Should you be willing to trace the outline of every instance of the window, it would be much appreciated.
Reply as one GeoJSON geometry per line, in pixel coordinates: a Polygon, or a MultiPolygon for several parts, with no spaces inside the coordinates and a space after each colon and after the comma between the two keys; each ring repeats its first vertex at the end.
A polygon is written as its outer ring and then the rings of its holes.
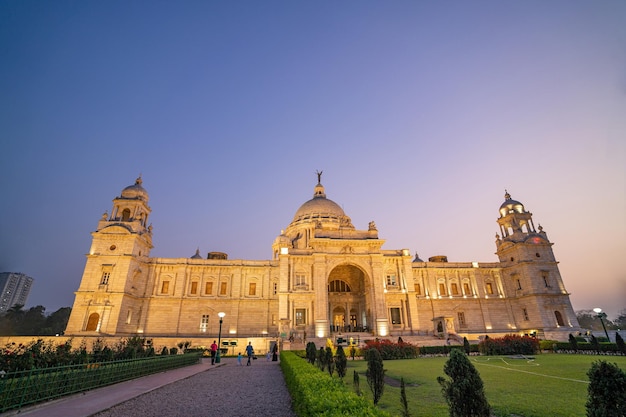
{"type": "Polygon", "coordinates": [[[276,295],[278,290],[278,284],[279,283],[275,282],[273,284],[273,295],[276,295]]]}
{"type": "Polygon", "coordinates": [[[564,323],[563,318],[560,312],[558,311],[554,311],[555,316],[557,323],[558,326],[564,326],[564,323]]]}
{"type": "Polygon", "coordinates": [[[439,286],[439,295],[447,295],[446,287],[444,283],[440,283],[439,286]]]}
{"type": "Polygon", "coordinates": [[[276,325],[276,316],[277,315],[273,314],[272,313],[271,320],[272,325],[276,325]]]}
{"type": "Polygon", "coordinates": [[[390,311],[392,324],[400,324],[402,323],[401,319],[400,308],[390,308],[390,311]]]}
{"type": "Polygon", "coordinates": [[[543,273],[541,273],[544,284],[546,288],[550,288],[550,286],[548,278],[548,272],[544,271],[541,272],[543,273]]]}
{"type": "Polygon", "coordinates": [[[161,290],[161,294],[167,294],[169,290],[169,281],[163,281],[162,283],[161,290]]]}
{"type": "Polygon", "coordinates": [[[207,331],[209,319],[209,315],[202,315],[200,325],[200,332],[206,333],[205,332],[207,331]]]}
{"type": "Polygon", "coordinates": [[[492,295],[494,293],[493,288],[493,287],[492,283],[488,282],[484,285],[486,286],[486,290],[487,294],[492,295]]]}
{"type": "Polygon", "coordinates": [[[206,282],[205,285],[205,295],[211,295],[213,291],[213,282],[206,282]]]}
{"type": "Polygon", "coordinates": [[[222,282],[220,286],[220,295],[226,295],[227,293],[227,284],[226,282],[222,282]]]}
{"type": "Polygon", "coordinates": [[[298,286],[305,286],[306,284],[306,276],[303,274],[296,274],[295,279],[295,285],[298,286]]]}
{"type": "Polygon", "coordinates": [[[457,295],[459,294],[458,289],[458,287],[456,283],[452,283],[451,286],[451,291],[452,295],[457,295]]]}
{"type": "Polygon", "coordinates": [[[464,290],[464,294],[466,295],[470,295],[472,294],[471,289],[469,283],[464,283],[463,286],[464,290]]]}
{"type": "Polygon", "coordinates": [[[256,294],[256,283],[250,283],[249,286],[249,295],[251,296],[255,296],[256,294]]]}
{"type": "Polygon", "coordinates": [[[421,295],[421,285],[419,283],[415,283],[417,284],[414,284],[415,291],[417,295],[421,295]]]}
{"type": "Polygon", "coordinates": [[[397,286],[397,283],[395,274],[388,274],[386,277],[387,285],[390,286],[397,286]]]}
{"type": "Polygon", "coordinates": [[[295,324],[298,325],[305,325],[306,323],[306,309],[296,309],[295,312],[295,324]]]}
{"type": "Polygon", "coordinates": [[[198,288],[198,282],[195,281],[191,283],[190,294],[194,295],[197,294],[198,288]]]}
{"type": "Polygon", "coordinates": [[[122,213],[122,218],[121,220],[126,222],[129,221],[130,221],[130,210],[128,209],[124,209],[122,213]]]}
{"type": "Polygon", "coordinates": [[[132,315],[132,311],[130,310],[127,311],[126,324],[130,324],[131,322],[132,315]]]}
{"type": "Polygon", "coordinates": [[[522,313],[523,311],[523,317],[525,321],[528,321],[529,319],[528,312],[526,308],[523,308],[522,313]]]}
{"type": "Polygon", "coordinates": [[[520,290],[522,290],[522,287],[521,282],[518,278],[516,281],[517,285],[517,289],[520,290]]]}
{"type": "Polygon", "coordinates": [[[350,286],[344,281],[340,280],[334,280],[329,283],[329,292],[351,292],[350,286]]]}
{"type": "Polygon", "coordinates": [[[110,272],[106,271],[102,272],[101,285],[108,285],[109,280],[110,276],[110,272]]]}
{"type": "Polygon", "coordinates": [[[461,327],[465,327],[467,326],[465,318],[464,312],[458,312],[457,315],[458,320],[460,328],[461,327]]]}

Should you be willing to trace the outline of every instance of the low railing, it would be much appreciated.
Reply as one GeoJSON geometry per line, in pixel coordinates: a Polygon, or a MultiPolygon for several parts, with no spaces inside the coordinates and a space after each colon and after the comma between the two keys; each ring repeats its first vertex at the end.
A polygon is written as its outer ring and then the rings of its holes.
{"type": "Polygon", "coordinates": [[[107,362],[89,363],[12,372],[0,374],[0,413],[12,409],[18,409],[24,406],[54,399],[71,394],[77,393],[163,371],[191,365],[198,363],[200,359],[200,354],[193,354],[157,356],[146,358],[107,362]]]}

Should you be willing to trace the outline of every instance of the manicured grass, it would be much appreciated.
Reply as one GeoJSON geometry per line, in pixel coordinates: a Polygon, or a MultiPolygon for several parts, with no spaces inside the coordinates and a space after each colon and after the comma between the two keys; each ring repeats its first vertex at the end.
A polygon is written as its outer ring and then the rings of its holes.
{"type": "MultiPolygon", "coordinates": [[[[601,360],[616,364],[626,371],[626,356],[571,355],[561,354],[541,354],[534,356],[534,360],[479,356],[470,358],[483,380],[487,398],[496,416],[557,417],[584,416],[587,396],[588,378],[586,374],[594,361],[601,360]]],[[[443,367],[448,358],[444,357],[401,360],[389,360],[384,362],[387,376],[399,380],[404,377],[410,413],[414,417],[447,417],[449,413],[439,385],[435,379],[439,376],[444,376],[443,367]]],[[[401,415],[400,388],[386,385],[384,393],[379,403],[380,408],[394,415],[401,415]]],[[[352,389],[353,370],[359,371],[361,391],[371,400],[371,395],[365,375],[367,365],[365,361],[348,361],[348,372],[343,381],[352,389]]]]}

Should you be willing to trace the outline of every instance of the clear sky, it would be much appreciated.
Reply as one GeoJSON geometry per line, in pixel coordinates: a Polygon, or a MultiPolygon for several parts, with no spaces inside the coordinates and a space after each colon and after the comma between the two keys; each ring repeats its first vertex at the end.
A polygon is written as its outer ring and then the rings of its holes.
{"type": "Polygon", "coordinates": [[[612,317],[626,307],[626,11],[625,1],[337,1],[57,1],[1,0],[0,15],[0,271],[22,272],[36,279],[27,306],[44,305],[49,312],[72,304],[97,222],[116,196],[141,174],[151,200],[155,257],[191,257],[195,252],[224,251],[233,259],[270,259],[273,239],[289,224],[299,206],[312,197],[318,169],[328,197],[342,206],[359,230],[374,220],[387,249],[407,248],[424,258],[446,254],[450,261],[494,262],[498,211],[506,189],[532,213],[535,226],[542,225],[550,238],[575,310],[601,307],[612,317]]]}

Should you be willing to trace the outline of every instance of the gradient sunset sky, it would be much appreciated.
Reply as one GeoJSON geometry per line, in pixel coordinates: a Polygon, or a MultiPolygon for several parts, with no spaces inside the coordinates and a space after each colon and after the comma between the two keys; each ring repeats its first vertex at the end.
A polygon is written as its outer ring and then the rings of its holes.
{"type": "Polygon", "coordinates": [[[191,257],[195,252],[224,251],[233,259],[270,259],[273,239],[289,224],[300,205],[312,197],[318,169],[328,197],[339,204],[359,230],[375,220],[385,249],[407,248],[424,258],[446,254],[451,262],[494,262],[498,212],[506,190],[532,213],[535,226],[541,224],[550,239],[575,310],[602,307],[613,319],[626,305],[626,11],[625,1],[304,1],[51,1],[3,0],[0,7],[0,271],[22,272],[36,279],[27,306],[42,305],[50,312],[73,303],[96,224],[116,196],[140,175],[150,196],[155,257],[191,257]]]}

